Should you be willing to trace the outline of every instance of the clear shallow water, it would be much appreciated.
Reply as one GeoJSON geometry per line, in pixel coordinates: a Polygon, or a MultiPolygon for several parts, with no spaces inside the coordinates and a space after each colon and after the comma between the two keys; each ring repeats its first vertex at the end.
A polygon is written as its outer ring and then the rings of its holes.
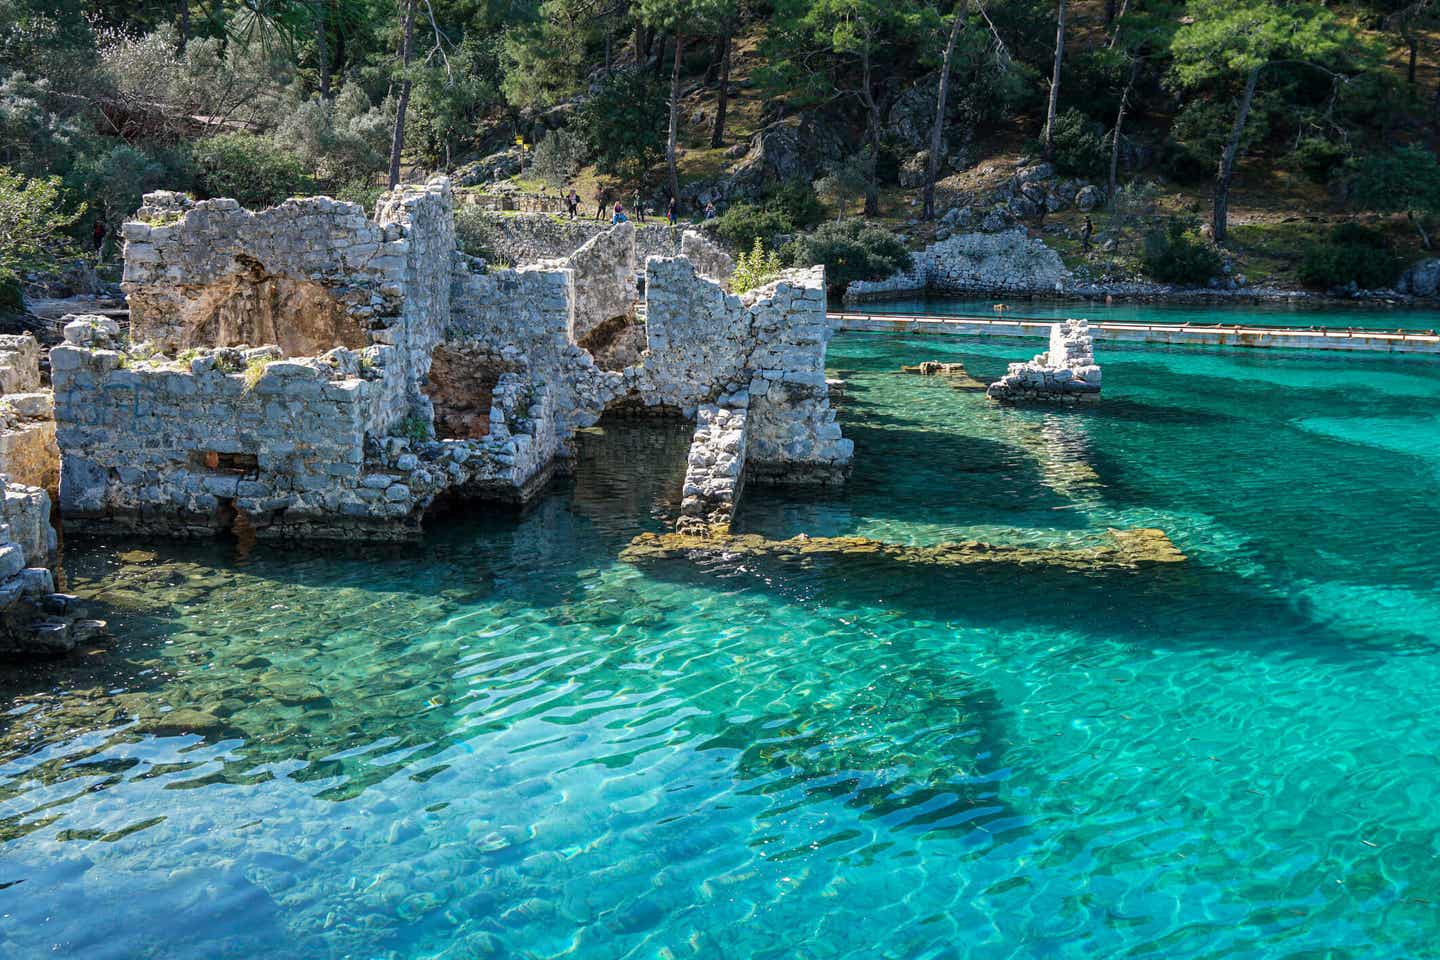
{"type": "Polygon", "coordinates": [[[1027,343],[850,335],[832,344],[830,366],[847,372],[846,431],[857,440],[857,475],[845,495],[819,501],[751,489],[739,524],[768,534],[855,533],[921,544],[962,537],[1054,546],[1095,544],[1108,526],[1161,526],[1192,559],[1150,572],[902,568],[872,561],[621,564],[615,555],[636,531],[661,528],[675,510],[686,431],[618,430],[588,440],[578,477],[523,516],[451,517],[417,547],[354,552],[258,550],[242,559],[220,545],[70,545],[72,587],[107,608],[119,638],[111,650],[6,676],[0,734],[0,956],[170,957],[1387,958],[1432,956],[1440,936],[1440,665],[1439,368],[1433,359],[1141,348],[1105,349],[1106,397],[1095,411],[1000,411],[940,380],[894,373],[903,361],[960,360],[983,379],[1030,351],[1027,343]]]}
{"type": "Polygon", "coordinates": [[[845,308],[868,313],[897,313],[993,317],[996,302],[1006,302],[1011,307],[1006,316],[1046,319],[1084,318],[1097,322],[1180,323],[1207,324],[1223,323],[1251,326],[1327,326],[1339,328],[1391,330],[1440,330],[1440,311],[1393,308],[1376,305],[1358,305],[1324,313],[1292,303],[1234,305],[1194,304],[1155,304],[1120,302],[1107,305],[1101,301],[1071,302],[1050,302],[1025,299],[1007,300],[1002,297],[974,300],[939,297],[923,297],[871,302],[845,308]]]}

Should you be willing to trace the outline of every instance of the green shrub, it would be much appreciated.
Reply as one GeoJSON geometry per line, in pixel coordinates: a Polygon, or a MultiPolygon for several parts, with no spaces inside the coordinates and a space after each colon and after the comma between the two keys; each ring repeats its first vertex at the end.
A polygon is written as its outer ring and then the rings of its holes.
{"type": "Polygon", "coordinates": [[[811,185],[801,180],[791,180],[770,191],[759,204],[744,202],[733,204],[712,224],[716,233],[739,249],[747,249],[756,239],[763,240],[767,246],[775,246],[779,237],[815,226],[825,218],[826,210],[811,185]]]}
{"type": "Polygon", "coordinates": [[[1345,167],[1349,154],[1343,146],[1319,137],[1304,138],[1284,159],[1285,166],[1317,184],[1327,184],[1336,178],[1345,167]]]}
{"type": "Polygon", "coordinates": [[[290,197],[314,192],[314,184],[301,161],[266,138],[243,132],[229,132],[205,138],[195,143],[194,152],[198,188],[208,197],[232,197],[246,207],[257,208],[272,206],[290,197]]]}
{"type": "Polygon", "coordinates": [[[1078,110],[1070,109],[1057,115],[1052,132],[1053,149],[1052,158],[1056,170],[1066,175],[1086,177],[1098,176],[1106,171],[1108,164],[1108,151],[1106,146],[1104,129],[1078,110]]]}
{"type": "Polygon", "coordinates": [[[1307,286],[1322,289],[1353,284],[1360,288],[1373,289],[1390,287],[1401,273],[1401,262],[1383,233],[1349,222],[1335,228],[1326,242],[1312,244],[1305,251],[1299,271],[1300,281],[1307,286]]]}
{"type": "Polygon", "coordinates": [[[1215,177],[1216,165],[1212,160],[1190,145],[1170,140],[1164,144],[1161,152],[1160,169],[1166,177],[1180,184],[1191,185],[1203,183],[1215,177]]]}
{"type": "Polygon", "coordinates": [[[19,312],[24,308],[23,299],[19,275],[10,269],[0,265],[0,314],[19,312]]]}
{"type": "Polygon", "coordinates": [[[585,164],[589,154],[589,148],[584,138],[578,134],[564,129],[557,129],[547,134],[535,147],[531,161],[531,172],[545,182],[556,187],[567,185],[578,173],[585,164]]]}
{"type": "Polygon", "coordinates": [[[467,204],[457,208],[455,212],[455,227],[457,244],[463,253],[491,262],[496,259],[492,246],[493,227],[489,213],[477,205],[467,204]]]}
{"type": "Polygon", "coordinates": [[[1213,247],[1187,232],[1183,223],[1177,219],[1169,222],[1164,228],[1153,231],[1145,237],[1142,258],[1146,272],[1153,278],[1162,282],[1191,285],[1202,284],[1221,273],[1221,258],[1213,247]]]}
{"type": "Polygon", "coordinates": [[[768,251],[761,239],[757,235],[749,252],[740,254],[736,261],[736,266],[731,279],[731,290],[736,293],[742,293],[768,283],[779,275],[784,266],[779,255],[773,250],[768,251]]]}
{"type": "Polygon", "coordinates": [[[785,213],[779,210],[763,208],[751,203],[740,202],[732,205],[712,223],[714,231],[737,249],[745,249],[754,242],[761,241],[773,245],[777,236],[793,232],[794,224],[785,213]]]}
{"type": "Polygon", "coordinates": [[[826,218],[827,212],[813,186],[804,180],[797,178],[781,183],[766,195],[763,205],[766,209],[780,212],[788,218],[792,229],[801,230],[812,228],[826,218]]]}
{"type": "Polygon", "coordinates": [[[825,264],[827,281],[831,292],[840,292],[853,280],[877,280],[909,268],[912,262],[911,254],[898,237],[881,227],[856,219],[824,223],[811,233],[800,236],[790,248],[792,263],[797,266],[825,264]]]}

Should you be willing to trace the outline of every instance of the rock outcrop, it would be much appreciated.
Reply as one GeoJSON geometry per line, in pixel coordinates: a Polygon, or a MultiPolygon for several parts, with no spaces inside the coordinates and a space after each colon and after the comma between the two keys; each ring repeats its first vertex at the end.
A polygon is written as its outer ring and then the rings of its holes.
{"type": "Polygon", "coordinates": [[[1061,288],[1068,273],[1059,255],[1038,239],[1031,239],[1022,227],[1003,232],[961,234],[933,244],[913,255],[911,268],[880,281],[854,281],[846,290],[845,301],[854,302],[925,292],[943,295],[993,294],[1037,294],[1054,293],[1061,288]]]}

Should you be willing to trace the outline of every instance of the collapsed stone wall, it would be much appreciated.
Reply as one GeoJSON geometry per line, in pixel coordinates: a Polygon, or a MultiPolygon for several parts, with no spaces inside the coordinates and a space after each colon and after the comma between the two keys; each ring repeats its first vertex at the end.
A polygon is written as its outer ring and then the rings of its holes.
{"type": "Polygon", "coordinates": [[[1030,239],[1024,228],[1018,227],[1004,232],[961,234],[933,244],[913,255],[911,268],[879,281],[854,281],[846,288],[845,301],[856,302],[914,293],[953,295],[978,294],[1055,294],[1069,275],[1061,258],[1040,239],[1030,239]]]}
{"type": "Polygon", "coordinates": [[[1098,401],[1101,387],[1101,370],[1093,358],[1093,341],[1087,320],[1064,320],[1052,326],[1048,350],[1026,363],[1011,363],[1006,374],[987,388],[987,397],[1005,402],[1030,401],[1077,403],[1098,401]]]}
{"type": "Polygon", "coordinates": [[[51,524],[51,499],[44,489],[14,482],[0,474],[0,656],[50,656],[69,652],[82,642],[105,634],[104,621],[85,619],[73,596],[57,593],[52,568],[56,562],[57,536],[51,524]]]}

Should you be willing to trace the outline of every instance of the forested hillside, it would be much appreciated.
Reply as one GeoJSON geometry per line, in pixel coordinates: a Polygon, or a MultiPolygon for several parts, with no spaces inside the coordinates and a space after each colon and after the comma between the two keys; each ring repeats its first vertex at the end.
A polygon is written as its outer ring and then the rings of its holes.
{"type": "Polygon", "coordinates": [[[462,189],[523,195],[578,190],[591,217],[601,199],[664,216],[672,196],[683,219],[718,214],[715,228],[738,247],[788,245],[867,276],[890,268],[895,241],[913,246],[967,226],[1025,225],[1097,276],[1143,275],[1195,284],[1228,270],[1326,289],[1389,286],[1430,244],[1430,216],[1440,209],[1440,168],[1431,149],[1440,123],[1440,6],[1428,0],[1335,4],[1281,0],[478,0],[0,0],[0,297],[18,303],[19,280],[85,250],[113,263],[119,226],[147,191],[165,188],[265,205],[298,193],[324,192],[367,204],[393,183],[447,171],[462,189]],[[1035,196],[1013,174],[1044,161],[1052,184],[1035,196]]]}

